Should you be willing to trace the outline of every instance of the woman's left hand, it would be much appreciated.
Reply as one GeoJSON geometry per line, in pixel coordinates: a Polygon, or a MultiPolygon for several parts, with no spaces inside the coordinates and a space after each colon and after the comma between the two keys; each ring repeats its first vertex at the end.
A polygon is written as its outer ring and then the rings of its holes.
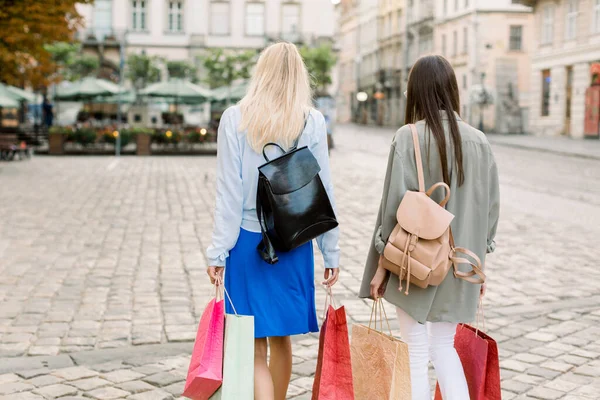
{"type": "Polygon", "coordinates": [[[339,268],[326,268],[324,274],[325,281],[321,283],[326,286],[331,287],[338,281],[339,275],[339,268]]]}

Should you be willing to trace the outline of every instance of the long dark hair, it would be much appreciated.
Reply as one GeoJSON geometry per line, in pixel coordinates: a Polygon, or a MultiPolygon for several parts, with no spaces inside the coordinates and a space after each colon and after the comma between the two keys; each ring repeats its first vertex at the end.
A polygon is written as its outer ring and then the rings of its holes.
{"type": "Polygon", "coordinates": [[[454,71],[449,62],[441,56],[433,55],[420,58],[411,69],[408,81],[405,124],[413,124],[420,120],[425,120],[426,126],[435,139],[440,157],[444,182],[450,185],[450,177],[448,167],[448,155],[442,118],[440,111],[446,112],[449,124],[451,144],[454,150],[458,183],[460,187],[464,182],[463,157],[461,141],[458,125],[454,112],[459,113],[460,107],[459,89],[454,71]]]}

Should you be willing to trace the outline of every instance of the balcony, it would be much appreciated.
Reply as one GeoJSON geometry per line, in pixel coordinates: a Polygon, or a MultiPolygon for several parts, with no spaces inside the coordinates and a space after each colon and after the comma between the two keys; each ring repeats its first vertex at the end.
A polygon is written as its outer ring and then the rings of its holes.
{"type": "Polygon", "coordinates": [[[76,36],[78,40],[85,46],[97,46],[101,44],[105,46],[119,46],[119,42],[118,37],[111,27],[107,29],[103,28],[90,28],[85,30],[79,31],[76,36]]]}

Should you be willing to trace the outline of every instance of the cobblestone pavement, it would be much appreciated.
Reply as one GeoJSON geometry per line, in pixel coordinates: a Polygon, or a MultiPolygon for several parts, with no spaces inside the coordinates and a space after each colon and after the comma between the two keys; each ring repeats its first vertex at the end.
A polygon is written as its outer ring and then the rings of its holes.
{"type": "MultiPolygon", "coordinates": [[[[198,320],[212,292],[205,274],[206,262],[202,251],[209,243],[214,199],[215,157],[124,157],[117,161],[108,157],[36,157],[29,161],[0,164],[0,400],[57,398],[134,399],[169,399],[180,395],[198,320]]],[[[582,400],[600,398],[600,273],[593,239],[600,235],[600,161],[501,146],[494,147],[501,174],[502,209],[497,252],[487,259],[489,282],[485,305],[488,332],[499,342],[504,400],[543,399],[582,400]]],[[[342,233],[343,273],[335,292],[353,324],[368,322],[370,306],[356,296],[379,199],[392,130],[340,126],[336,135],[337,149],[331,154],[342,233]]],[[[294,375],[289,398],[309,399],[318,341],[315,334],[294,338],[294,375]]],[[[317,303],[320,313],[325,293],[317,290],[317,303]]]]}

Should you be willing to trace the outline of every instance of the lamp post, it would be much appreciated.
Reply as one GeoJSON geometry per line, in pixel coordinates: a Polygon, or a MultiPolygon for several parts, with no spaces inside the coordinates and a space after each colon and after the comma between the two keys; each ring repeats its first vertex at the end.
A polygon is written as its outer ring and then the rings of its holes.
{"type": "Polygon", "coordinates": [[[480,115],[479,130],[483,132],[484,128],[484,124],[483,117],[484,107],[487,103],[487,94],[484,85],[484,81],[486,76],[485,72],[481,72],[481,95],[482,97],[480,103],[480,115]]]}
{"type": "Polygon", "coordinates": [[[123,88],[124,80],[125,58],[125,43],[127,31],[125,30],[121,36],[119,43],[119,53],[120,57],[119,70],[119,84],[120,90],[118,94],[117,107],[117,119],[118,133],[116,138],[115,149],[115,156],[120,158],[121,148],[121,137],[124,126],[122,115],[122,104],[123,88]]]}

